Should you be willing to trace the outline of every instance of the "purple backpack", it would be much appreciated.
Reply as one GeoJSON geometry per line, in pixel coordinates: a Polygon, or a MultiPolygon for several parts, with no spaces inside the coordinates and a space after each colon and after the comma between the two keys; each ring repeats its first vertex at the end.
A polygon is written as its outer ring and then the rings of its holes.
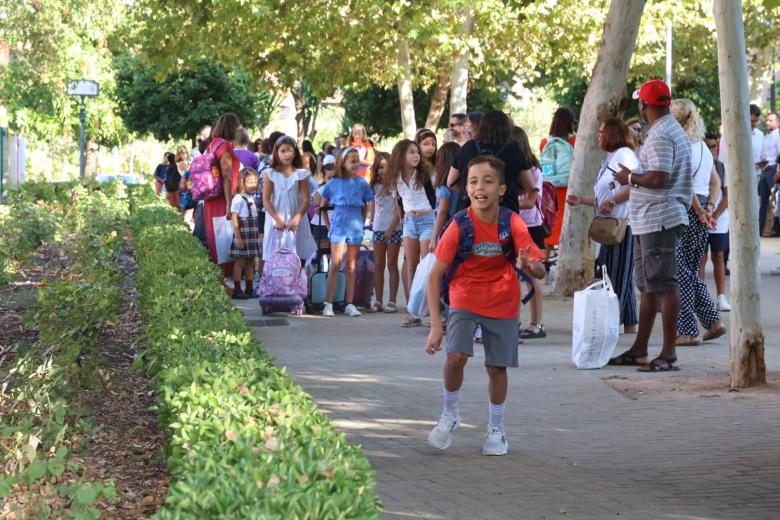
{"type": "Polygon", "coordinates": [[[264,265],[260,288],[261,297],[294,295],[307,296],[307,276],[301,265],[300,259],[294,251],[284,248],[279,248],[273,252],[264,265]]]}
{"type": "Polygon", "coordinates": [[[213,143],[207,149],[205,153],[195,158],[190,165],[190,180],[192,185],[191,190],[193,200],[208,200],[216,198],[223,194],[222,178],[218,163],[214,152],[227,141],[221,139],[212,152],[213,143]]]}

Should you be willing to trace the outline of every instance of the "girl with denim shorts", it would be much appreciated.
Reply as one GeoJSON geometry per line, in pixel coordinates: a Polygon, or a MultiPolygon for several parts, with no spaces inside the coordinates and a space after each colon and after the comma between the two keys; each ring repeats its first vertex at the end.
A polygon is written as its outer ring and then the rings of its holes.
{"type": "Polygon", "coordinates": [[[340,151],[336,163],[336,177],[325,185],[321,193],[321,207],[335,206],[331,217],[326,211],[321,214],[329,231],[332,258],[328,278],[326,299],[324,303],[323,316],[334,316],[332,301],[336,288],[338,272],[346,254],[346,307],[344,312],[347,316],[356,317],[362,315],[352,303],[354,295],[356,262],[362,239],[369,203],[375,198],[366,180],[358,176],[360,161],[357,149],[349,146],[340,151]]]}
{"type": "MultiPolygon", "coordinates": [[[[434,227],[435,192],[431,180],[431,164],[421,159],[421,153],[417,144],[413,141],[405,139],[398,142],[393,149],[389,166],[389,173],[395,181],[399,202],[399,208],[404,214],[402,235],[406,266],[404,274],[404,289],[410,287],[420,260],[427,254],[434,227]]],[[[421,321],[410,314],[402,324],[405,327],[421,326],[421,321]]]]}
{"type": "Polygon", "coordinates": [[[376,300],[368,312],[380,312],[393,313],[397,312],[396,301],[400,278],[398,264],[398,260],[402,238],[401,216],[396,202],[397,194],[393,178],[389,175],[388,170],[390,155],[385,152],[377,152],[375,160],[371,170],[373,173],[370,184],[375,197],[370,207],[370,222],[373,233],[373,244],[375,256],[375,280],[376,300]],[[386,307],[383,306],[385,266],[388,270],[390,284],[389,301],[386,307]]]}

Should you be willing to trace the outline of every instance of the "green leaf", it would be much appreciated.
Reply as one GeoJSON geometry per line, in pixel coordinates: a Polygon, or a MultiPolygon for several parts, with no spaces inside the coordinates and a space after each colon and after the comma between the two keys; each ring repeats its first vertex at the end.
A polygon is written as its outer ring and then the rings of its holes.
{"type": "Polygon", "coordinates": [[[83,484],[78,490],[75,495],[75,499],[76,503],[82,506],[88,506],[93,504],[97,499],[99,495],[99,489],[91,484],[83,484]]]}
{"type": "Polygon", "coordinates": [[[49,460],[48,465],[48,469],[50,473],[54,476],[59,477],[64,473],[65,467],[65,462],[61,459],[56,458],[49,460]]]}
{"type": "Polygon", "coordinates": [[[102,491],[102,495],[109,501],[113,501],[117,499],[117,494],[115,486],[112,484],[108,484],[103,487],[102,491]]]}
{"type": "Polygon", "coordinates": [[[11,495],[12,492],[11,481],[3,478],[0,481],[0,498],[5,498],[11,495]]]}
{"type": "Polygon", "coordinates": [[[46,473],[47,466],[45,461],[35,461],[28,466],[27,473],[28,478],[31,482],[38,479],[42,478],[46,473]]]}

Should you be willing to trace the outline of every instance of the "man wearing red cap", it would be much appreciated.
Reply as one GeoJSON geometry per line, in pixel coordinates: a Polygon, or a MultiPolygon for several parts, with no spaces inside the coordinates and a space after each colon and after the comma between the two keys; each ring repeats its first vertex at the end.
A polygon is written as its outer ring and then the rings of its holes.
{"type": "Polygon", "coordinates": [[[632,97],[638,100],[640,115],[651,127],[639,154],[639,168],[633,173],[621,164],[621,170],[613,175],[621,185],[630,184],[629,219],[634,238],[634,280],[641,293],[639,330],[631,349],[609,361],[613,365],[637,365],[640,371],[663,371],[678,370],[675,347],[677,318],[680,304],[676,257],[675,253],[679,239],[689,222],[687,214],[692,200],[691,143],[683,128],[670,113],[671,94],[668,86],[661,80],[647,81],[632,97]],[[648,345],[659,303],[662,307],[663,335],[663,349],[657,358],[648,361],[648,345]]]}

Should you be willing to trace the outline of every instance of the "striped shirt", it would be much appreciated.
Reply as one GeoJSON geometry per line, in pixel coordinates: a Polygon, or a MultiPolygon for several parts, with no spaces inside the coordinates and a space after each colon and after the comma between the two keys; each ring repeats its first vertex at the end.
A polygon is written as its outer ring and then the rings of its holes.
{"type": "Polygon", "coordinates": [[[632,186],[630,190],[629,207],[629,217],[632,233],[637,236],[689,224],[687,212],[691,205],[692,193],[691,141],[681,126],[672,115],[666,115],[654,122],[639,153],[639,168],[633,175],[638,176],[649,171],[658,171],[670,173],[661,189],[653,189],[632,186]]]}

